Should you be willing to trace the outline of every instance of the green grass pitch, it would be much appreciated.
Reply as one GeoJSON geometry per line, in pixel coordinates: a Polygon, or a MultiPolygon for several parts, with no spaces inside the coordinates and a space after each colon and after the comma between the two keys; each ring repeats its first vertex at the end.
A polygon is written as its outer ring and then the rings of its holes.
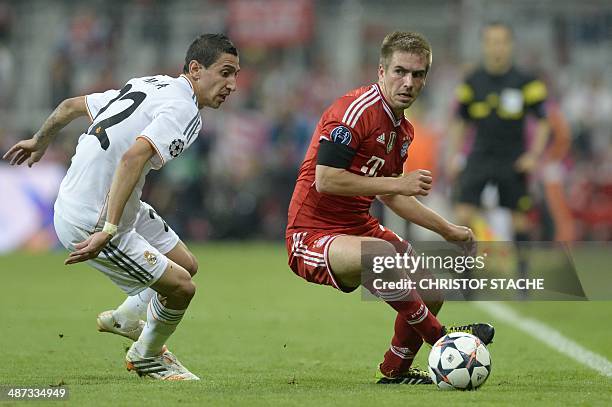
{"type": "MultiPolygon", "coordinates": [[[[348,295],[302,281],[287,268],[285,248],[279,244],[234,243],[197,246],[193,249],[199,260],[200,270],[195,279],[199,291],[169,346],[187,367],[202,378],[201,382],[163,383],[137,377],[125,370],[123,359],[129,340],[95,331],[95,318],[98,312],[112,308],[122,301],[123,295],[106,277],[85,265],[63,266],[64,252],[38,255],[19,253],[0,257],[0,341],[4,355],[0,364],[0,385],[37,386],[65,383],[71,393],[67,404],[81,405],[297,405],[362,405],[366,406],[391,405],[612,405],[612,378],[604,377],[507,325],[497,323],[496,342],[489,347],[493,363],[492,375],[480,390],[473,392],[440,392],[433,386],[382,386],[373,384],[374,371],[390,341],[394,314],[385,303],[362,302],[359,292],[348,295]]],[[[612,360],[611,302],[556,302],[512,304],[517,311],[546,323],[587,348],[612,360]]],[[[440,315],[441,321],[451,323],[486,321],[490,319],[483,311],[467,303],[446,303],[440,315]]],[[[418,365],[425,366],[427,351],[425,346],[418,356],[418,365]]]]}

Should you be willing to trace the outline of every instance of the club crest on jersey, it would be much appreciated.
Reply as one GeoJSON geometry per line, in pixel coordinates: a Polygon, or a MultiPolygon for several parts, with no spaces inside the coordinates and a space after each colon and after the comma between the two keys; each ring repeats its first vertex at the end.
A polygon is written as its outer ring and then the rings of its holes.
{"type": "Polygon", "coordinates": [[[386,148],[386,153],[389,154],[392,150],[395,143],[396,137],[397,136],[395,132],[391,130],[388,142],[386,148]]]}
{"type": "Polygon", "coordinates": [[[410,140],[405,140],[403,144],[402,145],[401,149],[400,154],[402,158],[406,156],[408,149],[410,145],[410,140]]]}
{"type": "Polygon", "coordinates": [[[330,137],[333,142],[346,145],[349,145],[352,139],[352,135],[350,130],[344,126],[338,126],[332,130],[330,134],[330,137]]]}
{"type": "Polygon", "coordinates": [[[178,156],[183,150],[185,144],[183,140],[179,139],[174,139],[176,140],[173,140],[169,147],[169,151],[171,156],[174,158],[178,156]]]}
{"type": "Polygon", "coordinates": [[[144,255],[145,260],[151,265],[153,266],[154,265],[157,263],[157,259],[156,255],[148,251],[145,251],[143,255],[144,255]]]}

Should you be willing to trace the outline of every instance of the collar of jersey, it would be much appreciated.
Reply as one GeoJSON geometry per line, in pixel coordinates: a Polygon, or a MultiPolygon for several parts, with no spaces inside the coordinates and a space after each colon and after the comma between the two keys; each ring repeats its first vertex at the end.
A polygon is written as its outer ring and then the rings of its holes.
{"type": "Polygon", "coordinates": [[[396,127],[400,126],[403,118],[397,119],[396,119],[392,110],[388,104],[377,82],[374,85],[376,90],[380,96],[381,97],[381,101],[383,108],[393,123],[395,127],[396,127]]]}
{"type": "Polygon", "coordinates": [[[191,93],[191,96],[193,100],[196,104],[197,106],[197,99],[192,85],[190,81],[184,74],[180,74],[178,79],[182,79],[181,78],[184,80],[178,82],[184,83],[187,85],[188,89],[191,93]]]}

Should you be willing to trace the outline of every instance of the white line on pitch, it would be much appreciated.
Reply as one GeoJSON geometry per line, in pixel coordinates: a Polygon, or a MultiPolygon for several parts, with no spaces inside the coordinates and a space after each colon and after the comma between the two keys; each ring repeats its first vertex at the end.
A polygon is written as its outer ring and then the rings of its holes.
{"type": "Polygon", "coordinates": [[[568,357],[588,367],[597,371],[601,374],[608,377],[612,377],[612,363],[608,359],[585,348],[562,334],[553,328],[535,319],[528,318],[521,315],[510,307],[504,304],[491,302],[475,302],[473,304],[493,317],[501,321],[514,326],[568,357]]]}

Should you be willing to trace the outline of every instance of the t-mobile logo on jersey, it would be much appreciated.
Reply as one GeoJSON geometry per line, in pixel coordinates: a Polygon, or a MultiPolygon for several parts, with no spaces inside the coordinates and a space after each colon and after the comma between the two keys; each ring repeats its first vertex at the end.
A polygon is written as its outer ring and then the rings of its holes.
{"type": "Polygon", "coordinates": [[[378,170],[385,164],[385,160],[376,156],[372,156],[368,161],[367,164],[361,167],[361,172],[367,176],[372,177],[376,177],[378,174],[378,170]]]}

